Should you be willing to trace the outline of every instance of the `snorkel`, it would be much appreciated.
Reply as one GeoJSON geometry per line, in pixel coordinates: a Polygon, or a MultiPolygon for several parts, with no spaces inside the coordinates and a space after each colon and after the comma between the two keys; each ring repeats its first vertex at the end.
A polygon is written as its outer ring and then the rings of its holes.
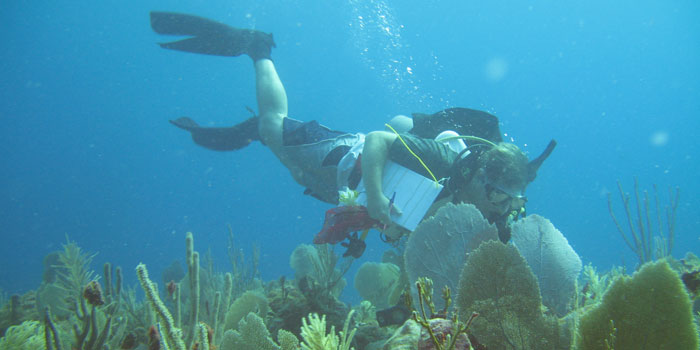
{"type": "Polygon", "coordinates": [[[532,182],[536,177],[537,171],[542,164],[550,155],[554,149],[557,144],[556,140],[552,139],[548,144],[544,151],[537,157],[533,160],[528,163],[528,183],[532,182]]]}

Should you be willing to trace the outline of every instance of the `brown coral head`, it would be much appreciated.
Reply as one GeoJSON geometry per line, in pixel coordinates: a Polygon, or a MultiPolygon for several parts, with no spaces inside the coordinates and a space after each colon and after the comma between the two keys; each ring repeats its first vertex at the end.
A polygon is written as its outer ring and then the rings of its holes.
{"type": "Polygon", "coordinates": [[[86,285],[83,291],[83,296],[90,305],[97,306],[104,305],[105,303],[101,286],[98,281],[94,280],[86,285]]]}
{"type": "Polygon", "coordinates": [[[120,349],[125,350],[130,350],[135,348],[136,347],[137,339],[135,334],[130,332],[124,336],[124,337],[120,345],[120,349]]]}
{"type": "Polygon", "coordinates": [[[177,288],[177,283],[173,280],[171,280],[171,281],[167,283],[166,287],[169,297],[172,298],[177,288]]]}
{"type": "Polygon", "coordinates": [[[687,272],[682,274],[681,278],[683,282],[693,298],[697,297],[700,293],[700,271],[693,271],[687,272]]]}
{"type": "Polygon", "coordinates": [[[473,334],[470,333],[467,335],[473,349],[474,350],[488,350],[486,346],[482,344],[479,343],[477,339],[473,334]]]}
{"type": "Polygon", "coordinates": [[[149,329],[147,334],[148,338],[148,350],[160,350],[160,345],[161,341],[160,338],[160,334],[156,328],[156,327],[152,325],[149,329]]]}

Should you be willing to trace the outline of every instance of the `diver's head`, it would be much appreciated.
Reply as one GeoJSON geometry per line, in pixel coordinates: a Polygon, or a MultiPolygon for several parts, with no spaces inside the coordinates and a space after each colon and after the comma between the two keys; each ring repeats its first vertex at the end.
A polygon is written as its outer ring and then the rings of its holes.
{"type": "Polygon", "coordinates": [[[453,201],[470,203],[475,205],[487,219],[494,220],[514,210],[520,210],[524,205],[526,200],[524,193],[529,177],[528,158],[516,145],[502,142],[494,145],[478,144],[469,148],[470,154],[455,162],[448,186],[453,195],[453,201]]]}
{"type": "Polygon", "coordinates": [[[491,185],[513,196],[522,195],[528,183],[528,158],[516,145],[509,143],[502,142],[487,150],[478,158],[478,165],[483,171],[486,183],[491,185]]]}

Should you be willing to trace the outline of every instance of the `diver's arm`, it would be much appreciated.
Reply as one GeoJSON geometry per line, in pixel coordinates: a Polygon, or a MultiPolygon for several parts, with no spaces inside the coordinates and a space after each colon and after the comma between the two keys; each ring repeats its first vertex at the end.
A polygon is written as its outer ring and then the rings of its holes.
{"type": "Polygon", "coordinates": [[[379,220],[384,224],[390,224],[391,220],[389,214],[390,210],[389,199],[382,193],[382,179],[384,166],[389,156],[389,149],[396,138],[395,134],[382,131],[375,131],[370,133],[366,136],[361,159],[362,175],[367,197],[367,207],[370,217],[379,220]]]}

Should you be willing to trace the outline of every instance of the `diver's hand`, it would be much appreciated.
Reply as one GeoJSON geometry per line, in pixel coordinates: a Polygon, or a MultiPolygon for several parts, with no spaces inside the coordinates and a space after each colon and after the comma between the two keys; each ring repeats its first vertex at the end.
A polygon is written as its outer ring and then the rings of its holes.
{"type": "Polygon", "coordinates": [[[399,207],[398,209],[395,204],[391,203],[391,200],[385,196],[381,193],[374,195],[370,195],[368,192],[367,203],[367,209],[370,217],[379,221],[384,225],[390,225],[392,222],[390,215],[391,211],[392,212],[398,215],[402,215],[399,207]]]}
{"type": "Polygon", "coordinates": [[[409,233],[409,231],[397,224],[393,224],[388,226],[382,231],[382,233],[386,238],[389,241],[395,241],[399,239],[404,235],[408,233],[409,233]]]}

